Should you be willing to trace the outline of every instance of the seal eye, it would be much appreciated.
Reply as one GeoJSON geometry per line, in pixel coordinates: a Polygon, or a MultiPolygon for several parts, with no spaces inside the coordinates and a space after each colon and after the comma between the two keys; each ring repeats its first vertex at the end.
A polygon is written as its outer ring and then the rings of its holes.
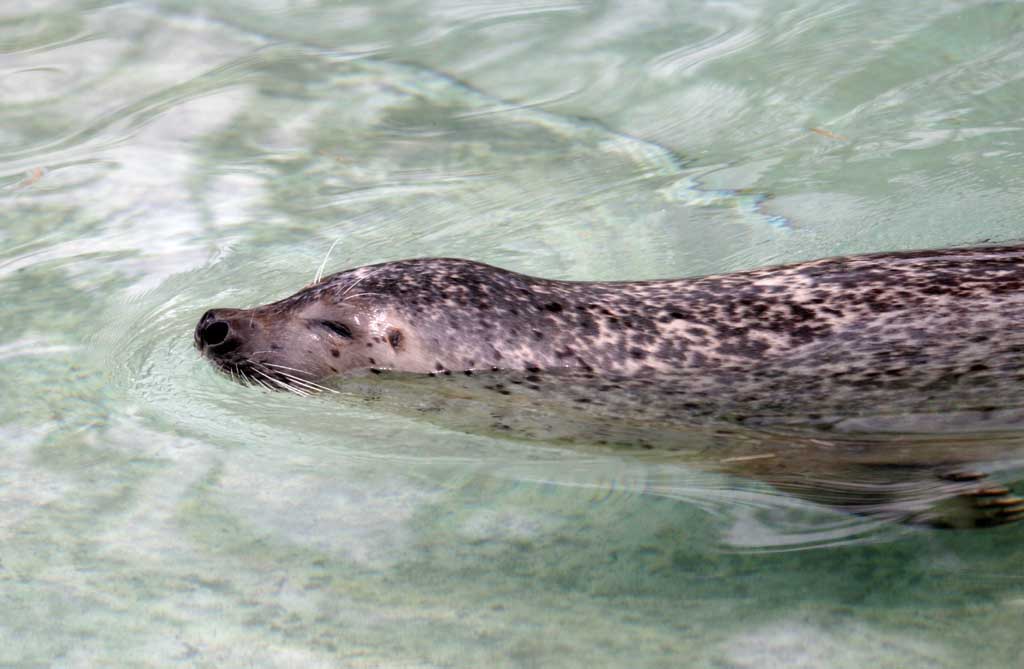
{"type": "Polygon", "coordinates": [[[340,336],[351,340],[353,337],[351,330],[345,324],[335,321],[320,320],[316,323],[340,336]]]}

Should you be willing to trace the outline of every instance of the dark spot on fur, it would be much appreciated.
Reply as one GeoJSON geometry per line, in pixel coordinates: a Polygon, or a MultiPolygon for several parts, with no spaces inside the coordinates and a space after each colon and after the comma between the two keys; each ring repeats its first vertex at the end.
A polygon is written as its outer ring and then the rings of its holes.
{"type": "Polygon", "coordinates": [[[555,313],[561,312],[563,309],[562,305],[556,302],[552,302],[544,305],[544,309],[549,311],[555,313]]]}
{"type": "Polygon", "coordinates": [[[813,319],[815,316],[815,312],[800,305],[796,304],[790,304],[790,311],[793,317],[797,322],[801,322],[813,319]]]}
{"type": "Polygon", "coordinates": [[[332,348],[330,352],[331,352],[332,357],[338,358],[340,355],[340,353],[338,349],[334,349],[332,348]]]}
{"type": "Polygon", "coordinates": [[[402,342],[403,336],[400,330],[393,328],[388,333],[388,340],[393,349],[398,349],[402,342]]]}

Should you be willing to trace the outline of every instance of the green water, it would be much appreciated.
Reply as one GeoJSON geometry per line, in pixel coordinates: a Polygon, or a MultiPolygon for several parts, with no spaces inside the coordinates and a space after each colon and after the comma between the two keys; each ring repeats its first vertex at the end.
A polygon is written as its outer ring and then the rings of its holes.
{"type": "Polygon", "coordinates": [[[939,533],[875,525],[779,496],[764,486],[649,460],[469,435],[329,398],[278,396],[235,385],[197,358],[190,329],[209,305],[258,305],[308,284],[333,243],[328,271],[407,256],[459,255],[550,278],[633,279],[724,271],[836,253],[938,246],[1023,237],[1024,6],[1010,3],[659,2],[316,2],[205,2],[12,1],[0,11],[0,666],[391,667],[948,667],[1024,665],[1023,529],[939,533]]]}

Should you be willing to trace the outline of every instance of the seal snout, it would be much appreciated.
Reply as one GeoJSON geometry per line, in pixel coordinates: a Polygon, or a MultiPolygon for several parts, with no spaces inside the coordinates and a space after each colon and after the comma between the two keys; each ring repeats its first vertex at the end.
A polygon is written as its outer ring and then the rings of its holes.
{"type": "Polygon", "coordinates": [[[223,342],[227,337],[230,332],[230,327],[227,322],[218,318],[216,310],[211,309],[204,314],[196,328],[196,340],[202,344],[208,346],[215,346],[223,342]]]}
{"type": "Polygon", "coordinates": [[[229,321],[218,309],[211,309],[204,313],[196,327],[194,336],[195,344],[200,350],[209,349],[215,353],[220,353],[232,333],[232,329],[229,321]]]}

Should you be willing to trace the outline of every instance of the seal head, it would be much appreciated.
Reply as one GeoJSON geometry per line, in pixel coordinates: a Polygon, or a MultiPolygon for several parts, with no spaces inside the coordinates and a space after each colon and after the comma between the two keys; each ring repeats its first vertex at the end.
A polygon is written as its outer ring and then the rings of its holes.
{"type": "Polygon", "coordinates": [[[392,367],[400,351],[408,345],[407,338],[388,318],[387,310],[342,300],[290,298],[279,302],[251,309],[216,308],[206,311],[196,327],[194,337],[196,347],[221,370],[242,381],[284,390],[317,382],[331,376],[370,369],[375,366],[392,367]]]}

